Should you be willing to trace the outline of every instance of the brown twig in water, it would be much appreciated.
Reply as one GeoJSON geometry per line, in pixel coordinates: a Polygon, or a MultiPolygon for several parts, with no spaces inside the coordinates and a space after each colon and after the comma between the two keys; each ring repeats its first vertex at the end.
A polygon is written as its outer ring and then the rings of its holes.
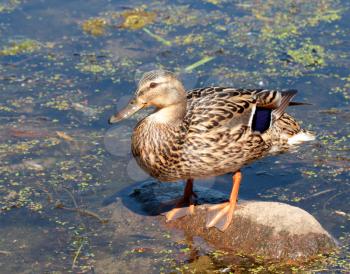
{"type": "Polygon", "coordinates": [[[63,189],[71,198],[75,207],[78,208],[78,205],[74,196],[68,188],[64,187],[63,188],[63,189]]]}
{"type": "Polygon", "coordinates": [[[56,205],[56,208],[63,209],[68,211],[77,212],[81,215],[89,216],[92,217],[96,218],[99,222],[103,224],[108,223],[108,219],[104,219],[99,216],[98,214],[93,212],[89,210],[78,208],[72,208],[66,207],[62,204],[58,204],[60,205],[56,205]]]}
{"type": "Polygon", "coordinates": [[[58,208],[64,209],[70,211],[78,212],[81,216],[83,215],[93,217],[97,219],[100,223],[104,224],[108,222],[108,219],[104,219],[102,218],[96,213],[86,209],[80,209],[73,194],[67,188],[63,187],[63,188],[65,191],[71,198],[73,202],[75,208],[72,208],[66,207],[61,203],[55,206],[58,208]]]}
{"type": "Polygon", "coordinates": [[[77,260],[79,256],[84,243],[83,240],[78,249],[79,250],[77,250],[72,263],[72,268],[74,268],[77,260]]]}
{"type": "Polygon", "coordinates": [[[12,252],[3,250],[0,250],[0,255],[3,255],[8,256],[12,254],[12,252]]]}
{"type": "Polygon", "coordinates": [[[316,197],[327,193],[333,191],[337,189],[334,188],[330,188],[332,189],[329,189],[317,192],[312,194],[308,196],[303,199],[304,200],[316,197]]]}
{"type": "Polygon", "coordinates": [[[332,196],[325,202],[323,206],[323,210],[326,210],[327,209],[327,205],[330,204],[328,203],[337,197],[346,193],[350,192],[350,190],[342,192],[336,194],[332,196]]]}

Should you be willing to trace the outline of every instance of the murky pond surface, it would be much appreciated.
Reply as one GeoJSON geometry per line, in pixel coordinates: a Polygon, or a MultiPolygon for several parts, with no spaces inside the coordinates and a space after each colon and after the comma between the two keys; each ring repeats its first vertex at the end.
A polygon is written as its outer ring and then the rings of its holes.
{"type": "MultiPolygon", "coordinates": [[[[107,117],[126,102],[134,90],[136,81],[143,72],[159,67],[177,72],[188,89],[215,84],[254,88],[298,89],[298,101],[310,102],[311,106],[290,108],[290,112],[303,122],[304,127],[317,132],[317,141],[301,147],[298,151],[261,160],[244,169],[244,182],[240,191],[240,198],[284,202],[298,206],[313,214],[337,239],[341,247],[340,253],[324,258],[327,263],[292,267],[287,271],[310,270],[326,273],[330,271],[350,272],[350,177],[350,108],[350,2],[346,0],[286,0],[238,1],[214,0],[192,1],[123,1],[87,0],[73,1],[43,0],[39,1],[3,0],[0,4],[0,246],[0,273],[7,273],[157,273],[214,273],[222,271],[261,272],[277,272],[276,266],[234,264],[220,259],[220,252],[192,246],[185,237],[172,234],[152,223],[142,224],[137,219],[129,221],[130,228],[116,228],[105,221],[104,201],[115,193],[127,193],[133,184],[146,180],[147,176],[139,170],[129,152],[129,140],[132,128],[141,114],[112,128],[107,123],[107,117]]],[[[231,187],[227,175],[200,183],[228,193],[231,187]]]]}

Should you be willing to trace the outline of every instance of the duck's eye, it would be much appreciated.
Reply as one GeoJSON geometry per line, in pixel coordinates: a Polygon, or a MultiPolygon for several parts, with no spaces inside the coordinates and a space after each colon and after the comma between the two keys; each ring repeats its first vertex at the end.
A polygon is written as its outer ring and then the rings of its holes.
{"type": "Polygon", "coordinates": [[[157,83],[153,82],[151,82],[149,86],[151,88],[155,88],[157,85],[157,83]]]}

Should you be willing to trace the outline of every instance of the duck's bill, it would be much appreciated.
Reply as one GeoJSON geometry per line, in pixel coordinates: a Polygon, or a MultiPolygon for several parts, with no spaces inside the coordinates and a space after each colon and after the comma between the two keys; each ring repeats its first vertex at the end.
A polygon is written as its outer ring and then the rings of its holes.
{"type": "Polygon", "coordinates": [[[118,122],[129,117],[138,111],[142,108],[143,108],[143,105],[140,105],[136,103],[136,100],[132,99],[125,108],[115,114],[109,118],[108,122],[111,124],[117,123],[118,122]]]}

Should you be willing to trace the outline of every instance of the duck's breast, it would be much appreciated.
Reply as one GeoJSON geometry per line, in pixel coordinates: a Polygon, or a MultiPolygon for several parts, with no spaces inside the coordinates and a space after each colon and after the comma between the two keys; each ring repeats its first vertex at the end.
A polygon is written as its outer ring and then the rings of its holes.
{"type": "Polygon", "coordinates": [[[181,133],[181,130],[173,126],[162,124],[153,123],[144,119],[135,127],[132,139],[132,147],[131,147],[133,155],[141,168],[153,177],[154,177],[162,181],[175,181],[184,177],[182,155],[183,151],[184,139],[181,133]]]}

